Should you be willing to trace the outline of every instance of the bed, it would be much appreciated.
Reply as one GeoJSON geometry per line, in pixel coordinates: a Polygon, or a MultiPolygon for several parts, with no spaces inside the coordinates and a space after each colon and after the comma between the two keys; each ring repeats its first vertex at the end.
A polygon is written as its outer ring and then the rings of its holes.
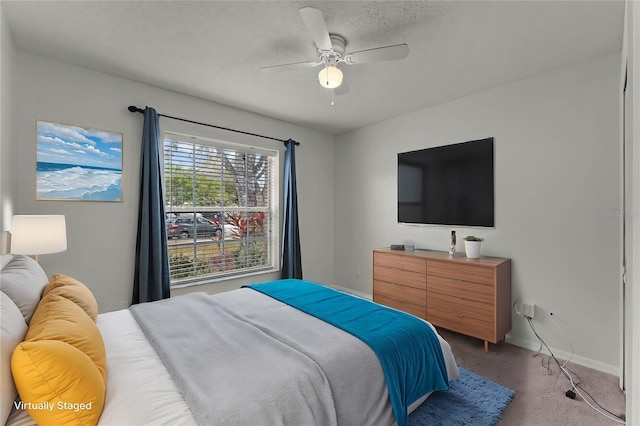
{"type": "MultiPolygon", "coordinates": [[[[95,300],[85,286],[72,278],[57,274],[49,280],[37,263],[28,257],[3,255],[0,282],[2,289],[2,404],[0,421],[12,426],[53,423],[117,425],[271,424],[376,425],[406,424],[394,412],[386,376],[387,371],[373,348],[341,327],[331,323],[339,314],[331,315],[328,322],[311,315],[255,288],[248,287],[214,295],[196,293],[98,315],[95,300]],[[50,397],[32,394],[43,386],[34,384],[33,355],[47,346],[81,348],[76,361],[63,357],[70,370],[59,373],[61,360],[51,361],[48,352],[41,365],[53,365],[49,384],[63,378],[62,390],[71,387],[76,396],[61,405],[61,391],[50,397]],[[48,410],[62,415],[52,422],[48,410]],[[56,346],[50,342],[56,338],[64,341],[56,346]],[[72,327],[60,333],[60,327],[72,327]]],[[[458,369],[449,346],[428,323],[421,320],[434,335],[446,382],[458,377],[458,369]]],[[[429,396],[431,390],[405,403],[408,414],[429,396]]],[[[376,304],[331,290],[361,303],[376,304]]]]}

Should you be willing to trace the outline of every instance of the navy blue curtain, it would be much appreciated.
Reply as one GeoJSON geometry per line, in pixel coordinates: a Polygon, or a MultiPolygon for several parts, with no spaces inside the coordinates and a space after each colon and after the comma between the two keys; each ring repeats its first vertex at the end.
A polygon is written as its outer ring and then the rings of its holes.
{"type": "Polygon", "coordinates": [[[282,279],[292,278],[302,279],[302,268],[298,220],[296,178],[295,161],[295,148],[296,142],[290,139],[285,144],[286,148],[285,159],[284,196],[283,240],[282,253],[282,279]]]}
{"type": "Polygon", "coordinates": [[[144,114],[144,124],[142,142],[139,209],[133,294],[133,304],[158,300],[170,297],[170,279],[165,222],[164,200],[163,195],[159,132],[159,118],[157,112],[152,108],[146,107],[144,114]]]}

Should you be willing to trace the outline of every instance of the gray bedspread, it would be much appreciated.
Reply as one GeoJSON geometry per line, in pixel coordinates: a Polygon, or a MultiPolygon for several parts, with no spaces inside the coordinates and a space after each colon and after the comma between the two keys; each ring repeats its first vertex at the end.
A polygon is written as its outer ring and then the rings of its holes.
{"type": "Polygon", "coordinates": [[[391,425],[394,420],[380,363],[371,349],[358,339],[324,322],[250,289],[243,289],[212,297],[200,292],[148,304],[133,305],[130,310],[169,371],[199,424],[252,425],[391,425]]]}

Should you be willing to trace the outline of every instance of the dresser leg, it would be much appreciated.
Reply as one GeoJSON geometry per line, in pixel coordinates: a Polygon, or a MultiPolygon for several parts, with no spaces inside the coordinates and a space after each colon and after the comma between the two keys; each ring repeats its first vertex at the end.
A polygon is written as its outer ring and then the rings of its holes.
{"type": "Polygon", "coordinates": [[[484,343],[484,347],[485,353],[488,353],[489,345],[488,346],[489,342],[485,340],[484,343]]]}

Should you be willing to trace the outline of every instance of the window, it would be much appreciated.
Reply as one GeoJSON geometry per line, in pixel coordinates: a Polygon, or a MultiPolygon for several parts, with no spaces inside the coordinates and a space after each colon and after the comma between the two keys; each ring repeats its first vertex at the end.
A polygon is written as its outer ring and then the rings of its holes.
{"type": "Polygon", "coordinates": [[[278,152],[252,147],[166,133],[164,143],[164,177],[168,250],[172,286],[230,276],[272,271],[276,269],[277,236],[274,227],[278,222],[275,216],[276,196],[278,152]]]}

